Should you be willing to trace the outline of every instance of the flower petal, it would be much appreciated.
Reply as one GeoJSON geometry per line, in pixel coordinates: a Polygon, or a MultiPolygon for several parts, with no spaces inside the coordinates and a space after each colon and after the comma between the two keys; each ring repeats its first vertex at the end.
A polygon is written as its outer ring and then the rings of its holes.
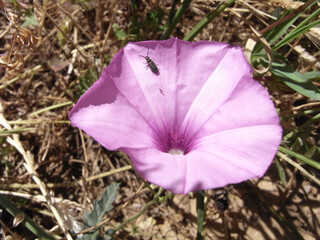
{"type": "Polygon", "coordinates": [[[69,115],[72,124],[84,130],[109,150],[120,149],[129,155],[134,167],[142,177],[175,193],[185,193],[202,189],[221,187],[231,183],[236,183],[254,177],[260,177],[271,163],[281,139],[281,129],[277,114],[266,90],[251,78],[251,70],[244,57],[240,47],[232,47],[224,43],[204,42],[191,43],[176,39],[170,39],[163,41],[153,41],[130,43],[116,54],[112,62],[103,72],[100,78],[79,100],[69,115]],[[164,138],[170,149],[171,140],[177,146],[184,143],[185,139],[190,142],[190,147],[185,155],[174,155],[161,151],[164,138]],[[152,72],[150,68],[150,60],[159,67],[159,75],[152,72]]]}
{"type": "Polygon", "coordinates": [[[193,151],[187,154],[185,185],[184,193],[198,190],[222,187],[228,184],[238,183],[248,179],[262,176],[270,165],[273,159],[281,140],[282,130],[280,126],[274,125],[259,125],[261,126],[247,127],[234,129],[215,134],[202,138],[193,151]]]}
{"type": "MultiPolygon", "coordinates": [[[[234,91],[240,83],[242,79],[252,82],[253,81],[250,76],[251,70],[239,46],[228,47],[228,50],[210,76],[207,81],[202,87],[192,104],[183,122],[182,127],[192,139],[202,126],[207,123],[211,116],[218,110],[220,106],[227,102],[234,91]]],[[[236,107],[238,108],[242,109],[242,104],[236,107]]]]}
{"type": "MultiPolygon", "coordinates": [[[[160,69],[159,76],[147,79],[142,75],[140,80],[141,84],[149,84],[148,91],[144,92],[147,96],[149,92],[154,92],[156,89],[156,94],[150,98],[149,102],[153,102],[154,106],[158,115],[162,120],[162,124],[158,125],[168,131],[172,130],[176,125],[180,126],[189,108],[200,90],[205,83],[212,72],[219,63],[221,59],[227,51],[229,45],[222,43],[204,41],[193,43],[184,41],[174,38],[164,41],[158,41],[158,44],[154,47],[154,51],[149,51],[150,56],[160,69]]],[[[139,48],[135,45],[128,45],[128,47],[134,47],[137,52],[131,55],[138,56],[139,52],[146,52],[145,46],[150,49],[151,46],[145,45],[143,49],[139,48]]],[[[141,67],[133,70],[137,77],[141,72],[141,67]]],[[[152,71],[148,71],[149,75],[144,75],[148,77],[152,71]]]]}
{"type": "Polygon", "coordinates": [[[134,43],[130,43],[123,49],[124,53],[121,61],[117,61],[116,68],[109,68],[110,75],[114,76],[114,82],[118,89],[139,112],[145,116],[146,120],[150,123],[160,136],[169,132],[177,126],[180,126],[188,110],[197,94],[220,61],[228,51],[229,45],[224,43],[208,42],[204,41],[192,43],[173,38],[165,41],[150,41],[134,43]],[[159,75],[154,74],[147,66],[146,60],[141,57],[148,55],[159,69],[159,75]],[[133,77],[125,77],[127,69],[131,69],[133,77]],[[120,66],[123,70],[121,75],[114,74],[120,66]],[[144,95],[144,100],[139,96],[144,95]]]}
{"type": "Polygon", "coordinates": [[[175,193],[184,193],[185,176],[186,158],[184,155],[174,155],[160,151],[154,148],[147,148],[143,149],[123,149],[128,155],[132,163],[135,170],[145,179],[150,182],[162,187],[175,193]]]}
{"type": "Polygon", "coordinates": [[[229,184],[238,183],[248,179],[262,176],[272,161],[280,142],[282,131],[279,126],[259,126],[234,129],[206,137],[199,142],[194,150],[185,155],[173,155],[150,148],[134,150],[130,149],[125,149],[131,160],[136,171],[144,178],[149,181],[175,193],[180,193],[185,194],[192,191],[222,187],[229,184]]]}
{"type": "MultiPolygon", "coordinates": [[[[227,44],[221,43],[206,42],[204,41],[195,43],[187,42],[174,38],[163,41],[150,41],[134,43],[130,43],[116,54],[113,60],[107,68],[105,68],[100,78],[79,100],[76,105],[69,114],[71,122],[75,125],[73,114],[91,105],[97,106],[108,103],[113,103],[116,97],[121,96],[127,100],[122,99],[121,102],[131,106],[134,110],[130,110],[130,116],[140,115],[154,131],[153,137],[158,138],[163,138],[171,131],[181,124],[193,100],[197,96],[198,92],[207,80],[214,68],[219,65],[220,59],[224,57],[229,48],[227,44]],[[146,69],[146,60],[140,56],[148,54],[161,70],[159,75],[154,74],[150,69],[146,69]],[[135,115],[131,111],[136,111],[135,115]]],[[[117,146],[125,145],[129,147],[127,140],[121,145],[121,138],[118,140],[119,144],[115,145],[113,139],[105,137],[103,145],[109,149],[113,149],[117,146]],[[110,144],[106,143],[110,140],[110,144]]],[[[139,134],[140,129],[135,127],[134,129],[120,128],[113,128],[113,131],[120,131],[119,134],[124,135],[130,133],[130,136],[139,134]]],[[[113,115],[106,113],[109,117],[114,119],[118,122],[116,111],[120,102],[119,104],[105,105],[113,115]],[[110,109],[114,107],[114,112],[110,109]]],[[[82,128],[90,135],[92,135],[89,127],[83,122],[83,128],[78,123],[78,127],[82,128]]],[[[110,118],[106,118],[98,121],[112,121],[110,118]]],[[[109,132],[109,128],[105,128],[105,133],[109,132]]],[[[95,126],[103,127],[102,123],[95,126]]],[[[98,111],[97,107],[91,111],[98,111]]],[[[92,114],[88,109],[87,114],[92,114]]],[[[78,118],[82,114],[77,114],[78,118]]],[[[99,138],[93,136],[96,140],[99,138]]]]}
{"type": "Polygon", "coordinates": [[[145,119],[136,110],[122,95],[118,90],[109,76],[107,71],[104,70],[100,78],[79,100],[76,105],[69,114],[69,118],[73,126],[79,127],[108,149],[113,150],[119,149],[125,146],[130,146],[133,148],[149,147],[153,146],[156,147],[154,131],[145,119]]]}
{"type": "Polygon", "coordinates": [[[280,120],[268,93],[260,84],[249,77],[244,76],[241,80],[227,100],[213,113],[201,127],[197,133],[198,137],[209,135],[214,133],[232,129],[241,128],[250,126],[267,125],[280,125],[280,120]]]}

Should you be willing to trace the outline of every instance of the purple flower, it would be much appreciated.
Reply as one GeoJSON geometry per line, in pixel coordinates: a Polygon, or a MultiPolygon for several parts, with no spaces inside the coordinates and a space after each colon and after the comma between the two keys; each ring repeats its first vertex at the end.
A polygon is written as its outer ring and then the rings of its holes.
{"type": "Polygon", "coordinates": [[[223,43],[206,41],[188,42],[173,38],[165,41],[150,41],[130,43],[117,53],[108,67],[104,69],[100,78],[79,100],[69,115],[72,125],[80,128],[109,150],[121,150],[129,156],[136,171],[147,180],[175,193],[187,193],[191,191],[221,187],[263,175],[273,159],[281,140],[282,130],[279,124],[279,118],[266,90],[257,82],[251,78],[251,70],[239,46],[233,46],[223,43]],[[150,62],[141,56],[148,56],[150,61],[157,66],[158,71],[152,71],[150,62]]]}

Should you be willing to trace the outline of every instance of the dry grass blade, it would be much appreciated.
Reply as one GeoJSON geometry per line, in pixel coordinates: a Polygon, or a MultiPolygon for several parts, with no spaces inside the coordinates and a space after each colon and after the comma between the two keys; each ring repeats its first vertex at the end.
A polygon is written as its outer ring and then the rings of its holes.
{"type": "Polygon", "coordinates": [[[314,43],[314,44],[319,50],[320,48],[320,25],[315,27],[314,27],[310,29],[309,30],[309,31],[304,34],[314,43]]]}
{"type": "Polygon", "coordinates": [[[4,67],[9,69],[10,70],[21,71],[23,68],[24,64],[24,60],[21,54],[15,53],[14,53],[10,56],[11,55],[7,55],[0,57],[0,67],[4,67]]]}
{"type": "Polygon", "coordinates": [[[32,51],[34,46],[39,42],[40,38],[35,37],[28,29],[22,27],[18,27],[16,30],[16,36],[15,41],[19,46],[20,47],[24,45],[25,46],[31,51],[32,51]]]}
{"type": "MultiPolygon", "coordinates": [[[[27,170],[39,187],[41,191],[41,192],[46,199],[49,206],[65,236],[66,236],[68,240],[72,240],[72,238],[70,234],[66,228],[65,225],[61,211],[57,208],[56,202],[54,200],[51,196],[49,191],[44,183],[39,177],[37,173],[34,168],[34,162],[32,154],[30,152],[26,152],[23,147],[18,137],[19,136],[15,134],[11,137],[7,137],[7,142],[14,146],[23,157],[25,161],[24,165],[27,170]]],[[[1,103],[0,105],[0,123],[5,127],[10,130],[12,129],[10,125],[6,120],[3,115],[3,109],[1,103]]]]}
{"type": "Polygon", "coordinates": [[[266,73],[270,70],[272,63],[272,50],[270,46],[266,40],[258,31],[254,29],[250,26],[251,29],[254,34],[254,39],[256,40],[250,39],[248,39],[245,50],[245,52],[244,52],[248,62],[251,63],[251,54],[254,47],[258,40],[260,42],[265,50],[266,51],[269,62],[268,61],[268,66],[261,69],[258,69],[253,66],[251,66],[257,74],[258,74],[262,75],[266,73]]]}
{"type": "Polygon", "coordinates": [[[12,226],[15,227],[19,225],[25,218],[25,215],[18,213],[14,218],[14,220],[12,226]]]}
{"type": "Polygon", "coordinates": [[[18,21],[20,17],[18,13],[9,8],[7,8],[6,4],[3,4],[4,10],[5,10],[6,16],[10,23],[6,28],[0,35],[0,39],[4,37],[8,33],[12,33],[12,39],[8,53],[0,57],[0,67],[4,67],[10,69],[8,70],[21,71],[24,66],[24,59],[21,53],[15,52],[15,42],[20,50],[24,45],[31,52],[40,39],[36,37],[27,29],[18,25],[18,21]]]}
{"type": "Polygon", "coordinates": [[[294,10],[298,8],[303,5],[303,2],[288,0],[270,0],[270,2],[273,6],[277,7],[281,7],[288,10],[294,10]]]}
{"type": "Polygon", "coordinates": [[[320,69],[320,63],[318,59],[314,56],[310,54],[307,50],[300,45],[297,45],[292,48],[300,55],[300,56],[304,62],[305,62],[309,69],[312,69],[314,67],[318,69],[320,69]]]}
{"type": "Polygon", "coordinates": [[[70,37],[66,35],[62,29],[56,24],[56,22],[48,13],[38,2],[39,1],[35,1],[35,6],[40,9],[41,9],[42,12],[46,14],[46,15],[51,21],[60,32],[72,45],[79,53],[84,59],[90,59],[89,56],[88,56],[84,53],[82,51],[78,46],[78,45],[74,43],[72,39],[70,39],[70,37]]]}
{"type": "Polygon", "coordinates": [[[278,152],[277,155],[282,159],[286,161],[292,165],[308,177],[313,181],[320,186],[320,180],[316,178],[316,177],[312,175],[302,167],[300,166],[301,165],[292,160],[284,154],[280,152],[278,152]]]}
{"type": "Polygon", "coordinates": [[[269,63],[267,67],[266,68],[258,69],[251,65],[251,66],[257,74],[262,75],[267,72],[268,72],[271,66],[272,62],[272,52],[271,48],[265,38],[256,30],[252,27],[248,21],[237,12],[231,9],[230,10],[231,12],[243,20],[250,28],[254,35],[250,38],[247,41],[245,48],[244,53],[249,64],[251,64],[251,57],[252,51],[258,40],[261,43],[267,54],[268,60],[269,58],[269,63]]]}

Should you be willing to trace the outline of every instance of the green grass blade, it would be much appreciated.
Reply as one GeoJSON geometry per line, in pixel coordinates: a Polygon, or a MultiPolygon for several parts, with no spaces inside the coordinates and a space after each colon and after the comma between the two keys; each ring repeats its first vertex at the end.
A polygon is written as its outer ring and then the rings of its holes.
{"type": "Polygon", "coordinates": [[[302,111],[298,113],[294,114],[292,114],[285,116],[281,117],[281,120],[285,120],[291,118],[302,116],[313,114],[319,113],[320,112],[320,108],[314,108],[314,109],[302,111]]]}
{"type": "MultiPolygon", "coordinates": [[[[311,28],[319,24],[320,23],[320,19],[317,20],[309,24],[302,26],[301,27],[302,23],[288,34],[271,49],[276,50],[287,44],[291,41],[295,39],[306,32],[311,28]]],[[[318,14],[320,14],[320,8],[316,11],[318,11],[318,14]]]]}
{"type": "MultiPolygon", "coordinates": [[[[296,71],[295,70],[285,58],[275,55],[273,63],[272,61],[272,66],[270,70],[274,75],[276,77],[286,84],[288,86],[297,92],[298,92],[305,96],[316,100],[320,100],[320,92],[319,88],[315,85],[310,80],[306,80],[304,76],[300,73],[296,71]]],[[[267,59],[263,59],[265,65],[267,63],[267,59]]]]}
{"type": "Polygon", "coordinates": [[[284,153],[296,158],[309,165],[319,170],[320,168],[320,162],[317,161],[300,154],[290,150],[283,147],[279,146],[278,150],[284,153]]]}
{"type": "Polygon", "coordinates": [[[173,18],[167,29],[167,30],[164,31],[160,38],[162,40],[169,38],[169,37],[179,21],[189,6],[191,2],[191,0],[185,0],[182,4],[173,18]]]}
{"type": "Polygon", "coordinates": [[[180,1],[178,0],[173,0],[172,2],[170,11],[169,16],[167,22],[166,26],[167,25],[168,26],[170,25],[172,21],[174,16],[175,16],[174,11],[175,13],[175,8],[176,4],[180,1]]]}
{"type": "Polygon", "coordinates": [[[235,0],[227,0],[221,4],[214,10],[207,15],[209,16],[204,17],[189,33],[184,39],[184,40],[188,41],[192,41],[197,34],[204,28],[216,17],[226,8],[235,2],[235,0]]]}
{"type": "MultiPolygon", "coordinates": [[[[274,28],[269,31],[271,32],[267,32],[266,36],[265,37],[268,42],[270,45],[274,43],[278,40],[279,40],[281,36],[285,34],[287,31],[292,25],[300,16],[300,14],[298,14],[284,22],[280,24],[274,28]]],[[[286,11],[280,16],[279,21],[290,13],[289,11],[286,11]]]]}
{"type": "Polygon", "coordinates": [[[285,186],[287,182],[286,179],[286,174],[284,169],[281,163],[277,157],[276,160],[276,165],[280,179],[282,184],[285,186]]]}
{"type": "MultiPolygon", "coordinates": [[[[283,36],[296,20],[300,17],[303,12],[313,6],[317,1],[310,0],[307,2],[302,6],[296,10],[294,11],[284,11],[284,12],[275,23],[282,21],[279,25],[275,26],[265,33],[263,35],[271,46],[273,44],[276,42],[280,39],[281,36],[283,36]],[[284,20],[285,18],[289,18],[285,20],[284,20]]],[[[258,43],[253,50],[253,54],[251,55],[262,53],[263,49],[262,44],[258,43]]],[[[308,19],[307,17],[301,24],[305,25],[306,23],[310,21],[309,17],[308,19]]]]}
{"type": "Polygon", "coordinates": [[[8,212],[14,217],[20,214],[24,216],[24,221],[23,219],[22,224],[24,224],[26,228],[28,228],[30,231],[41,239],[46,240],[54,240],[55,238],[50,235],[43,229],[39,226],[30,218],[14,204],[11,201],[1,194],[0,195],[0,205],[8,212]]]}
{"type": "MultiPolygon", "coordinates": [[[[292,40],[298,37],[302,34],[309,30],[311,28],[319,24],[319,19],[311,23],[308,23],[313,19],[318,17],[320,13],[320,8],[319,8],[311,14],[304,20],[294,29],[279,42],[274,46],[274,50],[278,49],[286,44],[292,40]]],[[[316,2],[315,0],[314,4],[316,2]]],[[[312,3],[311,6],[313,5],[312,3]]]]}
{"type": "MultiPolygon", "coordinates": [[[[310,22],[312,20],[318,17],[320,12],[320,8],[317,9],[317,10],[312,13],[298,25],[298,27],[300,26],[304,26],[310,22]]],[[[316,1],[314,1],[310,6],[310,7],[314,5],[318,0],[316,1]]]]}
{"type": "Polygon", "coordinates": [[[320,83],[320,72],[318,71],[312,71],[308,72],[304,74],[303,75],[304,79],[306,80],[319,81],[320,83]]]}
{"type": "Polygon", "coordinates": [[[320,186],[320,180],[318,178],[311,174],[299,164],[296,162],[292,160],[285,154],[284,154],[280,151],[278,151],[277,154],[278,158],[279,157],[294,167],[302,173],[307,177],[311,179],[312,181],[320,186]]]}
{"type": "Polygon", "coordinates": [[[196,240],[200,240],[204,239],[203,232],[205,217],[205,192],[204,190],[200,190],[195,193],[196,199],[197,217],[197,233],[196,240]]]}
{"type": "Polygon", "coordinates": [[[66,101],[68,102],[65,102],[53,105],[39,110],[30,114],[30,116],[35,116],[45,112],[48,111],[58,108],[67,106],[72,104],[74,103],[70,101],[66,101]]]}
{"type": "Polygon", "coordinates": [[[3,136],[8,136],[13,134],[17,134],[25,132],[34,132],[38,129],[36,128],[16,128],[8,130],[6,129],[0,129],[0,134],[1,138],[3,136]]]}
{"type": "MultiPolygon", "coordinates": [[[[299,18],[300,14],[298,14],[296,15],[273,28],[264,34],[263,35],[270,45],[271,45],[276,42],[279,38],[287,32],[287,31],[298,18],[299,18]]],[[[256,53],[257,55],[261,54],[264,49],[263,48],[262,44],[258,42],[254,48],[253,51],[252,55],[254,56],[256,53]]],[[[279,21],[285,17],[290,13],[289,11],[285,11],[279,18],[277,21],[279,21]]]]}
{"type": "Polygon", "coordinates": [[[316,115],[302,125],[290,132],[283,137],[283,141],[286,141],[292,137],[299,132],[301,132],[312,124],[316,122],[320,119],[320,113],[316,115]]]}
{"type": "Polygon", "coordinates": [[[320,92],[318,87],[316,86],[310,81],[306,81],[301,77],[299,72],[293,71],[295,72],[286,72],[279,69],[271,69],[271,72],[281,80],[288,86],[297,92],[300,93],[305,96],[316,100],[320,100],[320,92]]]}

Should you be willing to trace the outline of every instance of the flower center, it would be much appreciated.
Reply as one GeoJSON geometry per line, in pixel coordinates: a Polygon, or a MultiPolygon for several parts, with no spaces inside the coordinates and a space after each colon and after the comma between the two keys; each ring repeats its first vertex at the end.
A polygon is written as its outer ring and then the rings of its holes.
{"type": "Polygon", "coordinates": [[[168,133],[165,142],[165,151],[171,154],[176,155],[181,155],[185,154],[185,136],[180,133],[177,126],[175,126],[173,130],[168,133]]]}
{"type": "Polygon", "coordinates": [[[179,149],[171,149],[169,152],[170,154],[175,155],[183,155],[183,152],[179,149]]]}

